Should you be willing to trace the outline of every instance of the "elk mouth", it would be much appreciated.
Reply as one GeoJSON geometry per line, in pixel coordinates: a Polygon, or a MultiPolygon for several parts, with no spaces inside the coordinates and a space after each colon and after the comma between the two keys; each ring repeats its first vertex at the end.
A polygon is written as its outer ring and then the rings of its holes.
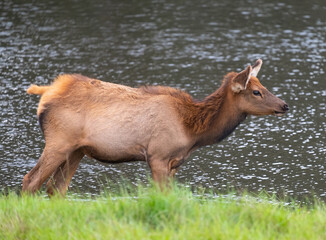
{"type": "Polygon", "coordinates": [[[274,115],[279,116],[281,116],[287,112],[285,111],[281,111],[283,112],[278,111],[274,111],[274,115]]]}

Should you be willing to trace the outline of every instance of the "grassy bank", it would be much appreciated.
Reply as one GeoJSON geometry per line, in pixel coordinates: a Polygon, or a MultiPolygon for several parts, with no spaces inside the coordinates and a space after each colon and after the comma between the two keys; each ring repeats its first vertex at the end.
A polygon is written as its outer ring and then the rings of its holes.
{"type": "Polygon", "coordinates": [[[251,239],[326,239],[326,209],[324,205],[320,204],[307,208],[295,206],[284,206],[284,204],[262,200],[246,196],[240,199],[200,197],[196,197],[188,190],[177,188],[164,193],[153,188],[147,189],[141,188],[135,193],[122,193],[117,196],[106,195],[95,199],[89,199],[55,198],[50,200],[41,196],[19,196],[12,194],[0,196],[0,239],[134,239],[251,239]]]}

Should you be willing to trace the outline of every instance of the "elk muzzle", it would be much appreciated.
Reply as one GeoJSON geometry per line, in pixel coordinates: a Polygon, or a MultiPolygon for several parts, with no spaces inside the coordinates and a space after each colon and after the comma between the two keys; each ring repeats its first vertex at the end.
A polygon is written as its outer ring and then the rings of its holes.
{"type": "Polygon", "coordinates": [[[278,116],[282,116],[284,114],[288,111],[289,111],[289,107],[287,103],[284,102],[280,107],[281,111],[274,111],[274,115],[278,116]]]}

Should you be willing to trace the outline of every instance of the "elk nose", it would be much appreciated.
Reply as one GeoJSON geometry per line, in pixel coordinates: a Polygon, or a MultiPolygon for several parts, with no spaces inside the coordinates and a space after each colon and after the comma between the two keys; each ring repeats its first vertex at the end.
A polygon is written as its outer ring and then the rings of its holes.
{"type": "Polygon", "coordinates": [[[286,104],[284,104],[283,109],[284,111],[288,111],[289,110],[289,106],[286,104]]]}

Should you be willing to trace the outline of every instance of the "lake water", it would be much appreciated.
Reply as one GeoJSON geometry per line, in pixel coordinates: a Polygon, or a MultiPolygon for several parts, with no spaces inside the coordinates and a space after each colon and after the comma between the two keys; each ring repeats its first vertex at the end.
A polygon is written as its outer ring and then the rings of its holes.
{"type": "MultiPolygon", "coordinates": [[[[258,76],[262,84],[289,104],[290,112],[282,117],[248,117],[235,131],[232,135],[219,144],[205,147],[193,153],[177,174],[177,179],[189,187],[200,186],[216,191],[224,191],[230,188],[252,192],[263,191],[300,198],[316,196],[326,201],[326,120],[326,79],[325,75],[326,37],[326,4],[324,0],[297,1],[293,0],[275,1],[270,0],[232,1],[225,0],[181,1],[50,1],[18,1],[2,0],[0,4],[0,87],[0,189],[20,189],[23,177],[36,163],[44,146],[44,140],[35,115],[39,97],[27,95],[25,91],[31,83],[48,84],[60,73],[79,73],[98,79],[131,86],[150,84],[168,85],[186,90],[195,98],[201,99],[218,88],[224,75],[230,71],[240,71],[260,57],[265,62],[258,76]]],[[[120,186],[123,178],[136,185],[140,182],[146,182],[150,172],[146,163],[127,163],[118,165],[102,164],[84,157],[72,181],[70,191],[91,194],[97,194],[104,190],[114,191],[120,186]]]]}

